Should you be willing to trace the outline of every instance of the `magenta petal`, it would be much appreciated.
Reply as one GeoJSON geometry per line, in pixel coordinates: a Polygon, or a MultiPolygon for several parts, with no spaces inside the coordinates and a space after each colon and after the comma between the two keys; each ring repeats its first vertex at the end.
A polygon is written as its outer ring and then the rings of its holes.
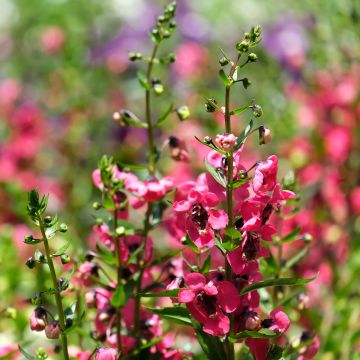
{"type": "Polygon", "coordinates": [[[206,284],[206,280],[205,276],[199,273],[190,273],[185,276],[185,281],[186,285],[190,287],[190,289],[194,290],[198,290],[202,289],[205,285],[206,284]]]}
{"type": "Polygon", "coordinates": [[[229,332],[230,328],[230,322],[228,317],[224,315],[221,311],[218,311],[217,316],[213,318],[208,318],[204,324],[203,327],[203,331],[213,336],[221,336],[225,335],[229,332]]]}
{"type": "Polygon", "coordinates": [[[262,185],[264,177],[262,172],[258,169],[255,170],[255,175],[253,181],[253,188],[255,192],[258,192],[262,185]]]}
{"type": "Polygon", "coordinates": [[[233,284],[231,282],[227,281],[222,281],[217,283],[218,291],[217,300],[218,298],[218,303],[221,307],[222,309],[228,313],[234,312],[239,305],[240,303],[240,297],[237,290],[233,284]]]}
{"type": "Polygon", "coordinates": [[[190,210],[190,203],[188,201],[182,200],[180,201],[174,202],[173,206],[173,210],[177,212],[185,212],[189,210],[190,210]]]}
{"type": "Polygon", "coordinates": [[[269,328],[272,330],[277,330],[283,333],[287,331],[290,325],[290,321],[287,315],[282,311],[285,307],[278,307],[280,308],[274,310],[270,313],[270,317],[275,320],[275,324],[269,328]]]}
{"type": "Polygon", "coordinates": [[[227,226],[228,222],[228,217],[224,210],[211,210],[209,212],[208,210],[209,217],[208,221],[212,228],[216,230],[224,229],[227,226]]]}
{"type": "Polygon", "coordinates": [[[195,297],[195,295],[193,291],[186,289],[181,289],[178,295],[178,301],[182,303],[188,303],[193,301],[195,297]]]}
{"type": "Polygon", "coordinates": [[[255,358],[257,360],[266,360],[269,349],[269,340],[267,339],[254,339],[248,338],[250,339],[246,339],[245,344],[249,347],[252,354],[255,358]]]}
{"type": "Polygon", "coordinates": [[[241,274],[245,267],[246,263],[242,258],[242,252],[241,248],[239,248],[227,254],[227,259],[229,262],[231,267],[235,274],[241,274]]]}
{"type": "Polygon", "coordinates": [[[210,282],[205,285],[204,289],[207,295],[216,295],[218,294],[218,290],[217,288],[211,280],[210,282]]]}
{"type": "Polygon", "coordinates": [[[204,202],[205,206],[209,207],[213,207],[217,205],[219,201],[218,197],[215,193],[209,192],[204,195],[204,202]]]}

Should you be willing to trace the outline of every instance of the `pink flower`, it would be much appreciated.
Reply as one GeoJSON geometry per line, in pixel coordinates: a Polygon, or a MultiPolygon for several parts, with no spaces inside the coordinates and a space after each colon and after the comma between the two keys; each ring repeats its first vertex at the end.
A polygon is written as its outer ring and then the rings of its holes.
{"type": "Polygon", "coordinates": [[[172,177],[166,177],[159,180],[157,179],[146,180],[143,182],[139,182],[136,189],[135,193],[145,201],[150,202],[156,201],[162,198],[169,191],[173,189],[174,183],[172,177]]]}
{"type": "Polygon", "coordinates": [[[255,192],[262,191],[269,191],[273,190],[276,184],[276,180],[278,167],[278,160],[275,155],[271,155],[266,161],[260,163],[257,167],[255,171],[255,175],[253,181],[253,187],[255,192]]]}
{"type": "Polygon", "coordinates": [[[234,134],[218,134],[217,136],[216,134],[215,142],[221,150],[226,151],[230,151],[234,146],[236,142],[237,138],[234,134]]]}
{"type": "Polygon", "coordinates": [[[97,349],[95,355],[95,360],[117,360],[117,352],[116,350],[112,348],[101,347],[97,349]]]}
{"type": "Polygon", "coordinates": [[[230,323],[229,318],[224,314],[234,312],[239,304],[240,299],[236,289],[233,284],[227,281],[222,281],[215,283],[212,281],[206,283],[206,277],[199,273],[191,273],[185,276],[185,283],[188,288],[180,290],[178,297],[179,303],[185,303],[188,309],[197,321],[203,324],[203,331],[214,336],[222,336],[229,332],[230,323]]]}
{"type": "Polygon", "coordinates": [[[98,277],[98,266],[95,262],[86,261],[85,263],[81,264],[75,275],[72,280],[74,284],[76,284],[84,286],[90,286],[94,283],[91,279],[92,276],[97,277],[98,277]]]}
{"type": "Polygon", "coordinates": [[[316,336],[312,342],[306,347],[300,350],[298,360],[309,360],[313,359],[316,355],[319,349],[320,345],[320,340],[318,336],[316,336]]]}
{"type": "Polygon", "coordinates": [[[282,311],[285,307],[279,307],[271,312],[269,318],[262,321],[260,325],[264,328],[267,328],[275,332],[283,334],[287,331],[290,325],[290,321],[287,315],[282,311]]]}
{"type": "Polygon", "coordinates": [[[59,52],[63,45],[65,41],[65,37],[64,33],[62,29],[58,27],[53,26],[45,29],[43,33],[42,32],[41,41],[42,47],[45,52],[51,54],[55,54],[59,52]]]}
{"type": "Polygon", "coordinates": [[[18,345],[16,344],[12,344],[8,345],[0,346],[0,358],[3,359],[12,360],[18,358],[20,355],[20,353],[18,349],[18,345]]]}
{"type": "Polygon", "coordinates": [[[91,351],[82,351],[76,354],[76,358],[79,360],[88,360],[92,357],[90,357],[92,353],[91,351]]]}
{"type": "Polygon", "coordinates": [[[353,189],[350,195],[350,199],[353,211],[354,211],[356,215],[360,215],[360,187],[357,187],[353,189]]]}
{"type": "Polygon", "coordinates": [[[30,317],[30,326],[31,330],[36,331],[40,331],[44,330],[47,322],[47,314],[46,310],[42,307],[37,307],[39,308],[36,308],[30,317]]]}
{"type": "Polygon", "coordinates": [[[245,343],[249,348],[252,354],[255,358],[255,360],[266,360],[269,349],[269,340],[267,339],[258,339],[248,338],[250,339],[246,339],[245,343]]]}
{"type": "Polygon", "coordinates": [[[175,201],[173,205],[174,211],[183,216],[184,224],[185,229],[188,231],[190,237],[199,248],[214,246],[214,234],[213,230],[218,230],[223,229],[227,226],[228,220],[227,214],[222,210],[211,209],[218,204],[219,200],[215,193],[207,192],[202,192],[197,190],[196,188],[192,188],[188,195],[188,199],[186,200],[175,201]]]}

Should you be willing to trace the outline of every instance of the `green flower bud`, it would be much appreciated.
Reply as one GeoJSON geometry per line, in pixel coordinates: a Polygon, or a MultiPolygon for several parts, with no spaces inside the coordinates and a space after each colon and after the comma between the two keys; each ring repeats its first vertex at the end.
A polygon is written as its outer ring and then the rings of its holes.
{"type": "Polygon", "coordinates": [[[312,242],[313,240],[313,236],[311,234],[307,233],[305,233],[302,238],[305,244],[308,244],[312,242]]]}
{"type": "Polygon", "coordinates": [[[155,84],[153,87],[154,92],[156,95],[160,95],[164,92],[164,88],[162,84],[155,84]]]}
{"type": "Polygon", "coordinates": [[[4,317],[11,319],[15,319],[17,314],[17,312],[15,308],[11,307],[7,307],[4,311],[3,313],[4,317]]]}
{"type": "Polygon", "coordinates": [[[102,208],[102,205],[100,203],[96,202],[95,201],[92,205],[92,206],[94,210],[98,210],[102,208]]]}
{"type": "Polygon", "coordinates": [[[130,61],[134,61],[141,60],[142,58],[142,54],[138,52],[129,52],[128,55],[128,57],[130,61]]]}
{"type": "Polygon", "coordinates": [[[217,107],[216,108],[217,101],[214,99],[212,98],[208,100],[205,104],[205,108],[207,112],[213,112],[215,111],[217,107]]]}
{"type": "Polygon", "coordinates": [[[178,107],[176,110],[177,115],[180,120],[183,121],[189,118],[190,117],[190,113],[189,108],[185,105],[178,107]]]}
{"type": "Polygon", "coordinates": [[[205,136],[204,138],[204,142],[207,144],[212,144],[212,142],[213,142],[211,137],[209,136],[205,136]]]}
{"type": "Polygon", "coordinates": [[[31,244],[34,240],[33,235],[27,235],[26,237],[25,235],[24,242],[24,243],[29,244],[31,244]]]}
{"type": "Polygon", "coordinates": [[[65,223],[61,223],[59,226],[59,231],[63,233],[67,232],[68,228],[68,227],[65,223]]]}
{"type": "Polygon", "coordinates": [[[222,57],[219,61],[219,62],[221,66],[225,66],[230,63],[229,62],[229,61],[226,57],[222,57]]]}
{"type": "Polygon", "coordinates": [[[61,263],[63,264],[67,264],[69,263],[71,259],[69,255],[65,254],[63,254],[62,256],[61,254],[60,260],[61,258],[61,263]]]}
{"type": "Polygon", "coordinates": [[[243,53],[248,51],[249,47],[249,43],[247,41],[243,41],[241,42],[236,45],[236,49],[240,52],[243,53]]]}
{"type": "Polygon", "coordinates": [[[255,104],[249,107],[253,110],[253,112],[254,116],[257,117],[261,117],[263,113],[261,106],[257,104],[255,104]]]}
{"type": "Polygon", "coordinates": [[[259,145],[267,144],[271,142],[271,130],[264,126],[260,126],[259,129],[259,145]]]}
{"type": "Polygon", "coordinates": [[[30,269],[33,269],[35,267],[36,263],[35,259],[33,258],[35,257],[29,257],[26,262],[26,264],[25,262],[26,266],[30,269]]]}
{"type": "Polygon", "coordinates": [[[250,53],[248,56],[248,61],[251,62],[256,62],[257,60],[258,59],[256,54],[254,53],[250,53]]]}
{"type": "Polygon", "coordinates": [[[52,220],[52,217],[50,216],[46,216],[44,219],[44,223],[46,224],[50,224],[52,220]]]}
{"type": "Polygon", "coordinates": [[[242,80],[242,84],[245,89],[246,89],[251,85],[251,81],[247,78],[245,78],[242,80]]]}

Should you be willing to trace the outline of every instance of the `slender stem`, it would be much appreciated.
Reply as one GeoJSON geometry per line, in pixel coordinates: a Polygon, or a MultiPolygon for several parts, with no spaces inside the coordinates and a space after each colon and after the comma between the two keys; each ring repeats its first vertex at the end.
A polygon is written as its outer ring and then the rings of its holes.
{"type": "MultiPolygon", "coordinates": [[[[119,238],[117,234],[116,235],[116,230],[118,226],[118,211],[119,210],[115,209],[114,214],[114,232],[115,256],[117,260],[117,285],[118,287],[121,283],[122,269],[122,265],[120,255],[119,242],[119,238]]],[[[117,307],[116,312],[115,322],[116,330],[116,334],[117,352],[119,358],[122,351],[121,334],[121,309],[117,307]]]]}
{"type": "Polygon", "coordinates": [[[47,236],[46,235],[44,223],[41,215],[37,212],[37,218],[39,222],[39,225],[43,240],[47,262],[50,272],[53,284],[55,295],[56,304],[59,320],[61,331],[62,350],[63,352],[64,360],[69,360],[68,348],[67,341],[67,337],[65,331],[65,319],[60,290],[56,273],[52,258],[47,236]]]}
{"type": "MultiPolygon", "coordinates": [[[[233,160],[233,152],[231,151],[226,155],[228,169],[227,174],[226,202],[228,220],[228,227],[233,229],[233,190],[232,186],[233,180],[233,160]]],[[[225,127],[226,133],[231,133],[231,126],[230,103],[230,93],[231,85],[226,86],[225,93],[225,127]]],[[[234,345],[228,341],[226,343],[226,348],[228,360],[233,360],[235,357],[234,345]]],[[[226,258],[225,261],[226,278],[228,281],[232,281],[232,270],[229,263],[226,258]]],[[[232,78],[241,55],[239,54],[236,61],[233,64],[229,74],[229,78],[232,78]]],[[[230,319],[230,335],[234,334],[234,317],[232,313],[229,317],[230,319]]]]}
{"type": "MultiPolygon", "coordinates": [[[[280,213],[280,218],[279,229],[278,234],[279,232],[279,239],[276,246],[277,246],[277,260],[276,265],[277,263],[277,269],[275,277],[278,278],[282,277],[281,276],[282,268],[282,258],[283,254],[282,243],[282,236],[284,219],[283,218],[280,213]]],[[[274,287],[273,298],[274,307],[277,304],[278,300],[279,295],[278,297],[279,291],[282,289],[279,287],[274,287]]]]}
{"type": "Polygon", "coordinates": [[[148,167],[150,175],[155,175],[155,157],[154,134],[154,128],[151,116],[151,111],[150,90],[151,78],[154,60],[159,46],[160,45],[156,44],[153,49],[152,54],[149,60],[146,77],[147,79],[148,89],[146,89],[145,99],[146,115],[146,120],[148,127],[148,140],[149,162],[148,167]]]}
{"type": "MultiPolygon", "coordinates": [[[[154,129],[153,123],[151,115],[151,105],[150,88],[147,88],[145,94],[145,106],[146,120],[147,124],[149,160],[148,166],[149,174],[153,176],[155,175],[155,169],[156,171],[155,162],[154,129]]],[[[140,315],[141,299],[139,295],[141,291],[143,274],[144,272],[144,266],[143,262],[139,258],[138,263],[140,271],[136,286],[134,313],[134,334],[136,338],[140,338],[140,315]]],[[[153,208],[152,203],[148,203],[148,206],[144,223],[144,232],[143,236],[142,245],[144,250],[146,249],[146,245],[148,234],[150,227],[150,217],[153,208]]],[[[151,81],[152,72],[154,61],[160,44],[155,44],[153,48],[151,56],[149,60],[146,77],[148,86],[150,87],[151,81]]]]}
{"type": "MultiPolygon", "coordinates": [[[[142,261],[138,260],[138,265],[140,269],[140,273],[137,282],[136,287],[136,291],[134,311],[134,334],[136,338],[140,338],[140,316],[141,298],[138,293],[141,293],[142,284],[142,280],[144,272],[144,265],[145,265],[142,261]]],[[[150,228],[150,218],[153,208],[152,203],[149,203],[144,222],[144,231],[142,243],[143,248],[143,252],[145,252],[147,239],[150,228]]]]}

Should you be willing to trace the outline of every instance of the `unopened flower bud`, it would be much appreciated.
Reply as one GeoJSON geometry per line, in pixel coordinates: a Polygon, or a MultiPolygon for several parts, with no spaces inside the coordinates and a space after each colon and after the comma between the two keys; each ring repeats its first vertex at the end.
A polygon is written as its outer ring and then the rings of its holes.
{"type": "Polygon", "coordinates": [[[189,118],[190,117],[190,113],[189,108],[185,105],[178,107],[176,110],[177,115],[180,120],[183,121],[189,118]]]}
{"type": "Polygon", "coordinates": [[[92,206],[94,210],[98,210],[102,208],[102,205],[100,203],[96,202],[95,201],[92,205],[92,206]]]}
{"type": "Polygon", "coordinates": [[[51,223],[52,219],[52,217],[50,216],[46,216],[44,219],[44,223],[47,225],[51,223]]]}
{"type": "Polygon", "coordinates": [[[89,250],[90,251],[87,251],[85,255],[85,259],[89,262],[90,262],[95,258],[97,254],[93,251],[89,250]]]}
{"type": "Polygon", "coordinates": [[[246,89],[251,85],[251,81],[247,78],[245,78],[242,80],[242,84],[245,89],[246,89]]]}
{"type": "Polygon", "coordinates": [[[217,101],[215,99],[211,98],[212,99],[208,99],[208,100],[205,104],[205,108],[207,112],[213,112],[215,111],[217,107],[216,104],[217,106],[217,101]]]}
{"type": "Polygon", "coordinates": [[[96,291],[87,291],[85,295],[85,302],[88,308],[92,308],[96,307],[96,291]]]}
{"type": "Polygon", "coordinates": [[[253,32],[257,38],[258,37],[261,35],[262,30],[260,26],[259,25],[257,26],[253,29],[253,32]]]}
{"type": "Polygon", "coordinates": [[[312,242],[313,238],[313,236],[309,233],[305,233],[302,238],[305,244],[308,244],[312,242]]]}
{"type": "MultiPolygon", "coordinates": [[[[48,354],[46,352],[44,348],[40,347],[39,347],[36,353],[36,358],[40,360],[44,360],[48,358],[48,354]]],[[[54,350],[56,350],[55,348],[54,350]]]]}
{"type": "Polygon", "coordinates": [[[263,113],[261,106],[257,104],[255,104],[249,107],[252,109],[252,110],[255,117],[261,117],[263,113]]]}
{"type": "Polygon", "coordinates": [[[26,266],[30,269],[33,269],[35,267],[36,263],[35,259],[33,258],[35,257],[29,257],[26,262],[26,264],[25,262],[26,266]]]}
{"type": "Polygon", "coordinates": [[[234,146],[236,142],[237,138],[234,134],[230,134],[224,133],[226,134],[220,134],[216,135],[215,142],[219,148],[223,150],[224,151],[230,151],[234,146]]]}
{"type": "Polygon", "coordinates": [[[245,326],[246,330],[248,330],[252,331],[257,330],[260,326],[261,321],[259,317],[256,312],[255,312],[250,311],[245,314],[245,326]]]}
{"type": "Polygon", "coordinates": [[[164,30],[162,35],[164,39],[166,39],[170,37],[171,36],[171,32],[168,30],[164,30]]]}
{"type": "Polygon", "coordinates": [[[49,323],[48,323],[45,328],[45,334],[48,339],[58,339],[60,335],[61,329],[60,330],[60,325],[58,321],[53,321],[49,323]]]}
{"type": "Polygon", "coordinates": [[[169,29],[172,31],[176,29],[177,25],[176,21],[175,20],[171,20],[169,23],[169,29]]]}
{"type": "Polygon", "coordinates": [[[256,62],[257,60],[258,59],[256,54],[254,53],[250,53],[248,56],[248,61],[251,62],[256,62]]]}
{"type": "Polygon", "coordinates": [[[212,138],[209,136],[205,136],[204,138],[204,142],[207,144],[211,144],[212,142],[212,138]]]}
{"type": "Polygon", "coordinates": [[[17,314],[16,309],[12,307],[8,307],[4,310],[3,315],[5,317],[11,319],[15,319],[17,314]]]}
{"type": "Polygon", "coordinates": [[[238,172],[238,176],[240,180],[241,179],[242,180],[247,178],[248,176],[248,174],[246,170],[241,170],[238,172]]]}
{"type": "Polygon", "coordinates": [[[30,327],[32,331],[40,331],[44,330],[47,322],[47,313],[44,307],[38,306],[34,311],[30,317],[30,327]]]}
{"type": "Polygon", "coordinates": [[[128,55],[129,60],[132,61],[136,61],[142,59],[142,54],[138,52],[129,52],[128,55]]]}
{"type": "Polygon", "coordinates": [[[219,61],[220,65],[223,66],[227,66],[225,65],[229,64],[229,59],[225,58],[227,57],[222,57],[219,61]]]}
{"type": "Polygon", "coordinates": [[[154,93],[157,95],[161,95],[164,91],[164,86],[162,84],[158,83],[159,84],[155,84],[153,87],[154,93]]]}
{"type": "Polygon", "coordinates": [[[68,228],[68,227],[65,223],[61,223],[59,226],[59,231],[63,233],[67,232],[68,228]]]}
{"type": "Polygon", "coordinates": [[[65,254],[61,255],[61,263],[64,264],[68,264],[71,260],[70,256],[68,254],[65,254]]]}
{"type": "Polygon", "coordinates": [[[241,42],[237,44],[236,43],[236,48],[238,51],[243,53],[248,51],[249,47],[249,43],[247,41],[243,41],[241,42]]]}
{"type": "Polygon", "coordinates": [[[260,126],[259,129],[259,145],[267,144],[271,142],[272,137],[271,136],[271,130],[264,126],[260,126]]]}
{"type": "Polygon", "coordinates": [[[34,239],[32,235],[27,235],[26,237],[25,235],[24,242],[24,243],[28,244],[32,243],[34,239]]]}
{"type": "Polygon", "coordinates": [[[116,349],[112,348],[98,347],[95,353],[95,360],[116,360],[117,358],[117,353],[116,349]]]}

